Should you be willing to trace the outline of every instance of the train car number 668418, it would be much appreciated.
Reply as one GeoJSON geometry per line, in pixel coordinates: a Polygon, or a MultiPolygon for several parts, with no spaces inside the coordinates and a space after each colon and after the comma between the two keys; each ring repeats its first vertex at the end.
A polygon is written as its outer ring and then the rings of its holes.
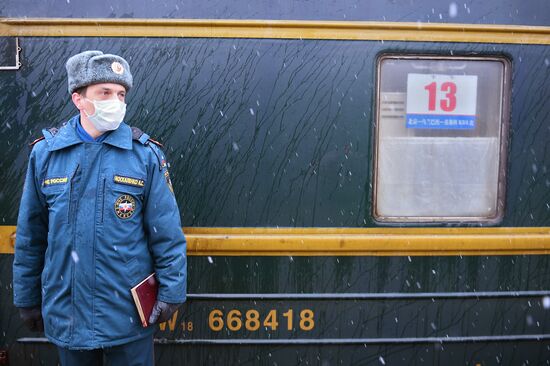
{"type": "Polygon", "coordinates": [[[240,331],[243,327],[249,331],[257,331],[262,327],[267,330],[276,330],[283,327],[290,331],[294,329],[296,324],[302,331],[309,331],[313,329],[315,325],[314,312],[310,309],[302,309],[296,317],[293,309],[289,309],[284,313],[279,312],[275,309],[271,309],[266,313],[261,314],[258,310],[252,309],[243,312],[237,309],[231,309],[225,313],[217,308],[209,312],[208,323],[210,330],[217,332],[221,331],[225,329],[232,331],[240,331]]]}

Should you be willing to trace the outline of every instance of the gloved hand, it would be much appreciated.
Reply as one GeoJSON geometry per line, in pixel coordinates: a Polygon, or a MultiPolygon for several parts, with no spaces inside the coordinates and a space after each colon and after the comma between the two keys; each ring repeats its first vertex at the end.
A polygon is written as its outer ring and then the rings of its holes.
{"type": "Polygon", "coordinates": [[[38,331],[42,332],[44,329],[42,316],[41,311],[41,306],[35,306],[37,307],[19,308],[20,316],[23,321],[28,328],[32,331],[38,331]]]}
{"type": "Polygon", "coordinates": [[[157,300],[154,305],[153,309],[148,322],[149,324],[153,324],[157,322],[160,323],[167,321],[178,308],[182,304],[172,304],[163,302],[157,300]]]}

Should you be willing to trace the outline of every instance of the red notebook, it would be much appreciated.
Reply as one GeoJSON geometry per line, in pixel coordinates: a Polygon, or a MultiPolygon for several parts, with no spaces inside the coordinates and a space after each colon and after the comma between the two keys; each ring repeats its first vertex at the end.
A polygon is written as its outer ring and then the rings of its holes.
{"type": "Polygon", "coordinates": [[[158,289],[158,283],[155,277],[155,273],[153,273],[147,277],[134,287],[131,290],[132,295],[138,311],[143,327],[148,327],[148,320],[150,316],[157,297],[158,289]]]}

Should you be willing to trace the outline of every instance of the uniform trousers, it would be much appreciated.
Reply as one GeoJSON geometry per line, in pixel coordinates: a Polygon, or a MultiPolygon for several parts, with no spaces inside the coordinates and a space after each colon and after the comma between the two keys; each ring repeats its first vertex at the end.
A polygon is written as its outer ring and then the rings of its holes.
{"type": "Polygon", "coordinates": [[[61,366],[154,366],[154,356],[153,335],[128,343],[116,346],[90,350],[72,350],[58,346],[59,358],[61,366]]]}

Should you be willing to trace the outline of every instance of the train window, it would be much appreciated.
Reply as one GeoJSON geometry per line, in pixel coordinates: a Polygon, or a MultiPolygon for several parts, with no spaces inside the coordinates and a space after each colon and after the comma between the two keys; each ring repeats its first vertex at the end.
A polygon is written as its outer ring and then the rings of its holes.
{"type": "Polygon", "coordinates": [[[18,70],[21,65],[19,58],[19,54],[21,50],[18,38],[14,38],[14,39],[6,37],[0,37],[0,70],[18,70]]]}
{"type": "Polygon", "coordinates": [[[495,57],[460,57],[408,56],[385,55],[378,59],[376,138],[373,211],[377,221],[400,222],[434,222],[451,221],[498,222],[502,216],[504,204],[504,189],[509,96],[510,92],[510,65],[506,59],[495,57]]]}

